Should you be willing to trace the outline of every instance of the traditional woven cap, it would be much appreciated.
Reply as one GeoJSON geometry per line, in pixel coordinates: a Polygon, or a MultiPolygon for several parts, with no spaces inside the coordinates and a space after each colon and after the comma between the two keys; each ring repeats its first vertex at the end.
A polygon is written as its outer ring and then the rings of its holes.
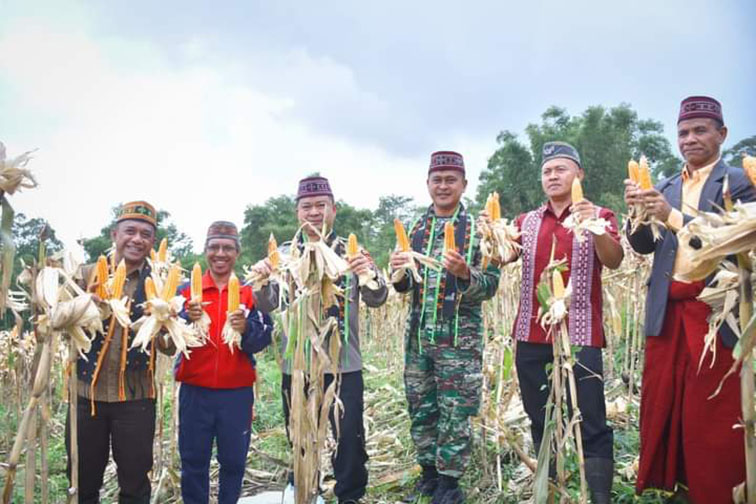
{"type": "Polygon", "coordinates": [[[205,244],[206,246],[213,239],[229,239],[234,241],[238,250],[240,247],[240,241],[238,231],[236,225],[229,221],[219,221],[221,220],[211,223],[208,229],[205,244]]]}
{"type": "Polygon", "coordinates": [[[306,197],[327,195],[333,198],[333,194],[329,182],[325,177],[319,176],[311,176],[300,180],[297,193],[296,200],[306,197]]]}
{"type": "Polygon", "coordinates": [[[709,118],[714,119],[724,124],[721,104],[716,99],[705,96],[690,96],[681,101],[678,119],[678,124],[682,121],[697,118],[709,118]]]}
{"type": "Polygon", "coordinates": [[[157,215],[154,207],[150,204],[144,201],[132,201],[121,205],[117,212],[116,222],[120,222],[126,220],[140,220],[150,223],[152,226],[157,227],[157,215]]]}
{"type": "Polygon", "coordinates": [[[453,151],[438,151],[431,154],[429,173],[436,171],[451,170],[459,171],[463,174],[465,173],[465,169],[463,157],[461,154],[453,151]]]}
{"type": "Polygon", "coordinates": [[[571,145],[565,142],[555,141],[551,142],[548,142],[543,145],[542,152],[542,161],[541,166],[546,163],[546,162],[556,158],[565,158],[574,161],[582,169],[580,157],[576,149],[571,145]]]}

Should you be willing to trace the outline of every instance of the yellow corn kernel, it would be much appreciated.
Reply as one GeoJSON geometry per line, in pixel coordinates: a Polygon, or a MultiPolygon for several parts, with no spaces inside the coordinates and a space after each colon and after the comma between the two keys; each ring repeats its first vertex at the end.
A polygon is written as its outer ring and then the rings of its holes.
{"type": "Polygon", "coordinates": [[[156,262],[157,258],[156,253],[154,249],[151,249],[150,252],[150,256],[151,262],[154,264],[156,262]]]}
{"type": "Polygon", "coordinates": [[[152,277],[148,276],[145,281],[145,295],[147,300],[149,301],[157,297],[156,288],[152,277]]]}
{"type": "Polygon", "coordinates": [[[359,255],[359,251],[357,238],[354,233],[350,233],[348,238],[347,249],[347,257],[351,259],[356,257],[359,255]]]}
{"type": "Polygon", "coordinates": [[[163,238],[160,243],[159,246],[157,256],[159,262],[166,262],[167,258],[167,247],[168,245],[167,238],[163,238]]]}
{"type": "Polygon", "coordinates": [[[178,264],[174,264],[171,268],[165,281],[161,295],[161,298],[165,301],[170,301],[176,294],[177,289],[180,281],[180,267],[178,264]]]}
{"type": "Polygon", "coordinates": [[[120,299],[123,294],[123,288],[125,283],[126,277],[126,266],[125,261],[126,260],[122,259],[115,270],[111,290],[113,299],[120,299]]]}
{"type": "Polygon", "coordinates": [[[410,251],[410,246],[408,237],[405,229],[401,221],[395,218],[394,221],[394,225],[399,251],[404,252],[410,251]]]}
{"type": "Polygon", "coordinates": [[[639,183],[639,166],[637,161],[631,159],[628,163],[628,171],[629,179],[635,183],[639,183]]]}
{"type": "Polygon", "coordinates": [[[239,281],[235,274],[232,271],[228,284],[228,308],[227,310],[229,313],[237,311],[239,309],[240,301],[240,292],[239,281]]]}
{"type": "Polygon", "coordinates": [[[456,246],[454,232],[454,227],[451,221],[447,221],[444,226],[444,251],[452,250],[456,250],[456,246]]]}
{"type": "Polygon", "coordinates": [[[552,285],[553,295],[558,298],[563,298],[565,294],[565,288],[562,276],[560,270],[554,269],[552,273],[552,285]]]}
{"type": "Polygon", "coordinates": [[[491,211],[489,215],[493,221],[497,221],[501,219],[501,213],[500,200],[498,192],[494,191],[492,195],[491,202],[491,211]]]}
{"type": "Polygon", "coordinates": [[[269,237],[268,246],[268,258],[271,264],[272,269],[276,269],[280,263],[280,252],[278,251],[278,247],[277,242],[272,232],[269,237]]]}
{"type": "Polygon", "coordinates": [[[583,201],[584,197],[581,183],[580,178],[576,176],[573,180],[571,190],[571,196],[573,204],[583,201]]]}
{"type": "Polygon", "coordinates": [[[96,264],[96,274],[95,278],[96,286],[95,295],[102,299],[108,299],[106,284],[108,277],[108,264],[107,259],[104,255],[100,255],[96,264]]]}
{"type": "Polygon", "coordinates": [[[756,157],[747,155],[744,155],[743,160],[743,168],[752,184],[756,187],[756,157]]]}
{"type": "Polygon", "coordinates": [[[642,190],[648,190],[653,188],[653,185],[651,181],[649,165],[645,156],[641,156],[640,160],[639,173],[639,183],[642,190]]]}
{"type": "Polygon", "coordinates": [[[191,280],[191,300],[202,302],[202,270],[200,264],[196,261],[192,269],[191,280]]]}

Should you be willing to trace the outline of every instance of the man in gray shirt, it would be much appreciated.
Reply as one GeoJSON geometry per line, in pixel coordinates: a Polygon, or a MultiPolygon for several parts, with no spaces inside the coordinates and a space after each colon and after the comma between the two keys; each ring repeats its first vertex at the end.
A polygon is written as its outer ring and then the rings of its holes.
{"type": "MultiPolygon", "coordinates": [[[[343,405],[343,415],[339,420],[339,437],[336,456],[332,458],[336,482],[334,490],[339,503],[356,503],[365,494],[368,478],[366,466],[367,458],[363,420],[363,392],[362,361],[359,343],[359,302],[361,297],[369,307],[380,307],[388,297],[386,283],[370,256],[364,251],[354,258],[346,258],[346,239],[335,236],[332,230],[337,208],[328,180],[317,175],[300,180],[297,196],[296,212],[300,226],[308,222],[314,229],[326,229],[326,242],[349,263],[349,273],[341,277],[338,283],[345,293],[336,305],[326,308],[326,316],[337,316],[340,334],[346,339],[346,345],[342,347],[340,358],[341,385],[339,397],[343,405]],[[373,269],[376,279],[375,285],[359,286],[358,276],[373,269]]],[[[258,308],[264,311],[272,311],[279,307],[279,286],[272,281],[255,293],[258,308]]],[[[284,357],[282,365],[282,391],[284,414],[288,432],[291,383],[291,361],[284,357]]],[[[287,254],[293,246],[302,247],[305,240],[320,240],[320,235],[306,225],[297,242],[288,242],[281,245],[280,250],[287,254]]],[[[253,265],[253,270],[263,275],[269,275],[272,270],[269,259],[264,259],[253,265]]],[[[324,386],[328,387],[334,376],[326,373],[324,386]]],[[[288,342],[285,332],[282,338],[282,354],[288,342]]],[[[332,413],[330,419],[335,432],[334,418],[332,413]]]]}

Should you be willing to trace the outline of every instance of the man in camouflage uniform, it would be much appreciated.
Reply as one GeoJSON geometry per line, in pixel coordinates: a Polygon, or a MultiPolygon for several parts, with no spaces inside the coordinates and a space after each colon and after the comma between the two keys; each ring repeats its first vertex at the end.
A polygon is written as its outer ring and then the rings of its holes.
{"type": "MultiPolygon", "coordinates": [[[[454,152],[435,152],[431,157],[427,186],[433,203],[422,217],[412,226],[409,237],[413,250],[438,259],[445,265],[439,273],[423,266],[419,270],[424,282],[417,282],[408,272],[393,284],[397,292],[412,292],[412,304],[405,339],[405,385],[411,421],[411,434],[417,450],[417,459],[422,468],[422,476],[415,488],[419,494],[432,497],[432,504],[449,504],[465,502],[458,484],[469,459],[471,440],[469,417],[478,414],[482,383],[482,360],[483,338],[481,304],[495,295],[499,280],[499,270],[493,266],[481,269],[481,256],[473,218],[459,201],[467,185],[462,155],[454,152]],[[444,227],[447,222],[453,223],[457,250],[444,251],[444,227]]],[[[411,261],[404,252],[393,252],[390,262],[394,271],[411,261]]]]}

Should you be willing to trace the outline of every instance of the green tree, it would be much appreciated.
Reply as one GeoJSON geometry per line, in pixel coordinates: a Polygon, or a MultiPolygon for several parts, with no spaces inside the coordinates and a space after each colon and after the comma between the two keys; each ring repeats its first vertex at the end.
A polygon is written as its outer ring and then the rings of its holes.
{"type": "Polygon", "coordinates": [[[289,195],[280,195],[268,199],[261,205],[251,205],[246,208],[244,215],[244,224],[241,231],[242,254],[238,262],[245,265],[254,263],[264,257],[267,253],[267,245],[270,234],[274,235],[279,244],[291,239],[298,229],[296,214],[296,206],[294,197],[289,195]]]}
{"type": "Polygon", "coordinates": [[[16,248],[16,259],[14,263],[14,276],[20,272],[21,268],[21,259],[27,265],[37,260],[39,252],[39,247],[40,239],[44,232],[47,254],[49,255],[63,249],[63,244],[56,236],[55,232],[43,218],[30,218],[22,213],[17,213],[14,218],[12,229],[13,238],[16,248]]]}
{"type": "Polygon", "coordinates": [[[540,205],[544,200],[540,182],[540,162],[543,143],[557,140],[569,142],[578,149],[586,176],[584,186],[587,197],[597,204],[617,210],[624,210],[622,181],[627,177],[627,163],[630,158],[638,159],[642,153],[648,158],[655,176],[660,177],[679,169],[679,162],[672,153],[668,140],[664,137],[661,123],[651,120],[639,120],[637,114],[629,105],[622,104],[609,109],[599,106],[590,107],[579,116],[570,116],[563,108],[549,107],[542,116],[540,124],[529,124],[525,130],[527,143],[520,141],[514,133],[505,130],[497,138],[498,148],[489,160],[487,168],[482,172],[476,198],[477,204],[482,205],[489,193],[495,190],[499,192],[503,214],[511,217],[540,205]]]}
{"type": "MultiPolygon", "coordinates": [[[[174,256],[179,259],[184,268],[191,268],[195,261],[200,260],[204,265],[204,259],[194,252],[193,239],[178,229],[175,223],[169,222],[170,213],[164,210],[157,210],[157,220],[158,224],[156,238],[156,246],[165,237],[168,241],[169,249],[174,256]]],[[[111,220],[101,231],[97,236],[80,240],[80,244],[84,249],[88,257],[88,262],[94,262],[101,254],[106,254],[112,246],[111,234],[115,226],[119,205],[113,208],[111,220]]]]}
{"type": "Polygon", "coordinates": [[[756,156],[756,135],[753,135],[738,142],[730,148],[724,151],[722,156],[730,166],[742,166],[742,156],[745,154],[753,156],[756,156]]]}

